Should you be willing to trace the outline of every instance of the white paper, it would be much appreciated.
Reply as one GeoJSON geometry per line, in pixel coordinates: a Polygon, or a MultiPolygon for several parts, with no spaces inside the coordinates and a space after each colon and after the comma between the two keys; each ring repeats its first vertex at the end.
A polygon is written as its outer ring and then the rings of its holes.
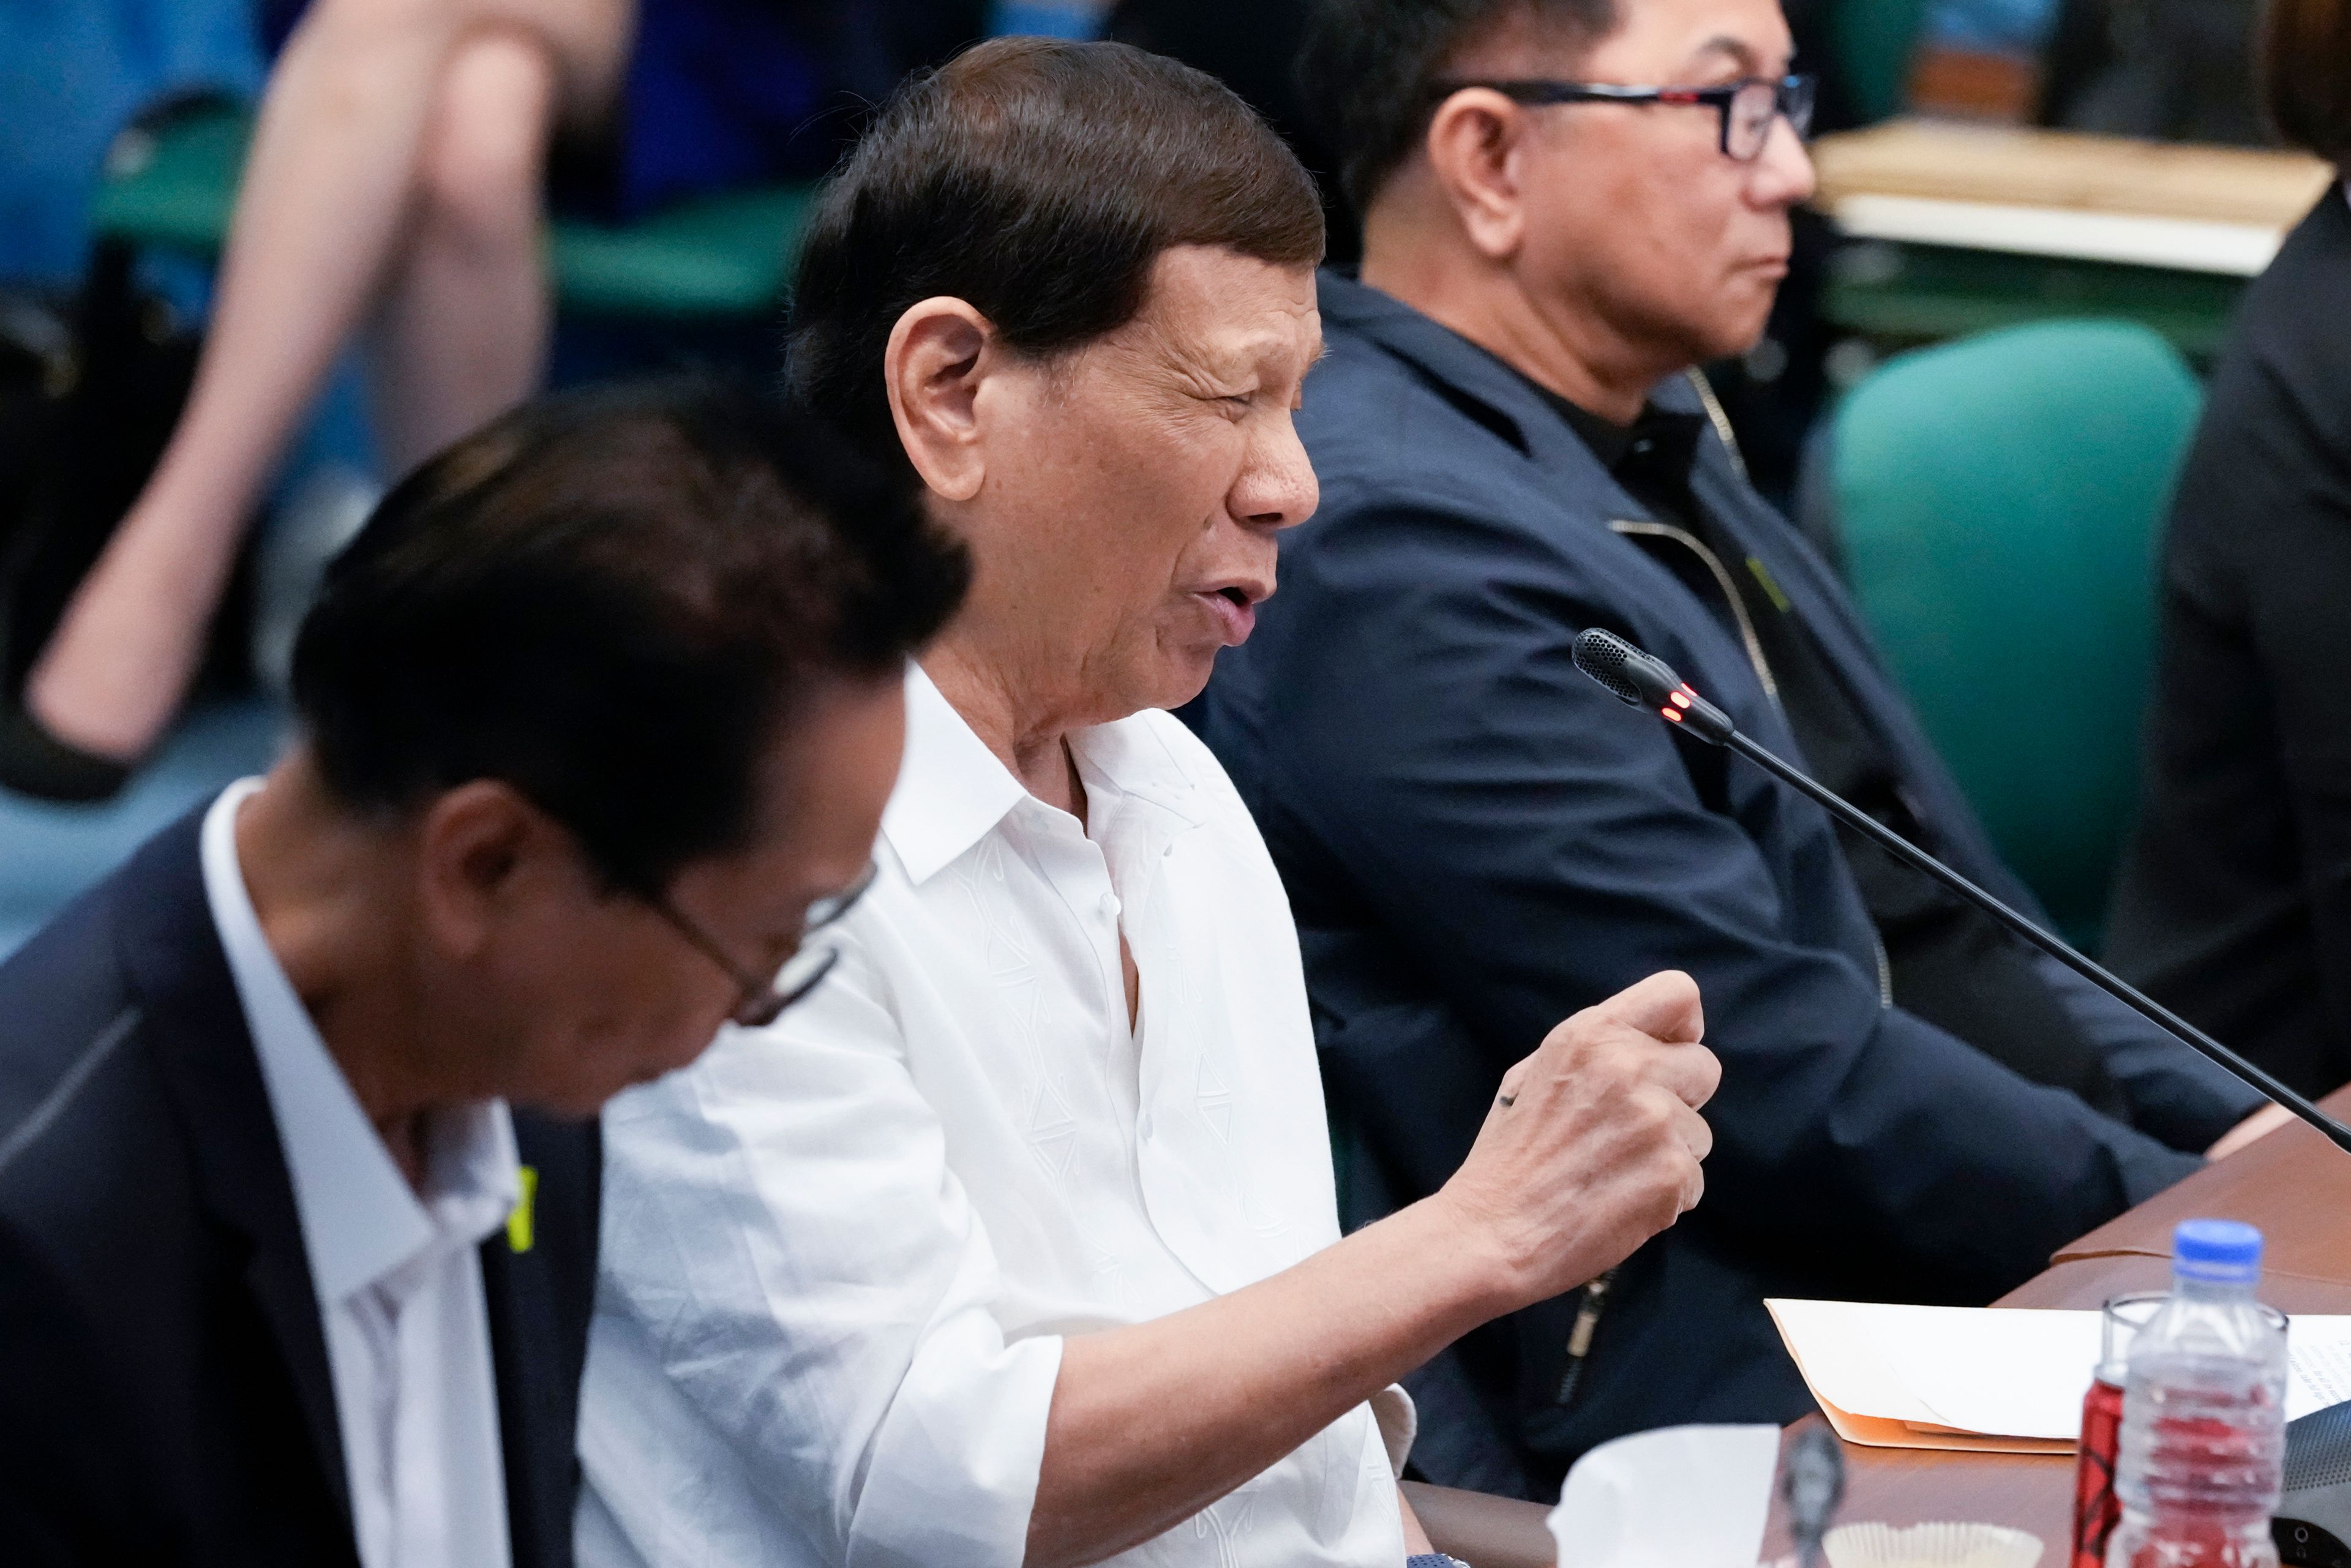
{"type": "MultiPolygon", "coordinates": [[[[1863,1303],[1777,1301],[1771,1304],[1792,1340],[1815,1396],[1852,1414],[1986,1436],[2069,1440],[2078,1437],[2082,1405],[2101,1347],[2097,1312],[1949,1308],[1863,1303]]],[[[2351,1316],[2311,1315],[2289,1320],[2288,1420],[2351,1397],[2351,1316]]]]}
{"type": "Polygon", "coordinates": [[[2101,1313],[2083,1312],[1896,1306],[1870,1308],[1864,1330],[1911,1392],[1933,1413],[1930,1423],[1964,1432],[2071,1440],[2079,1437],[2084,1399],[2100,1355],[2101,1313]]]}
{"type": "Polygon", "coordinates": [[[1907,1385],[1898,1368],[1888,1362],[1866,1327],[1873,1314],[1907,1310],[1859,1303],[1777,1298],[1767,1303],[1794,1344],[1802,1373],[1816,1396],[1842,1410],[1883,1419],[1926,1425],[1942,1425],[1940,1417],[1907,1385]]]}
{"type": "Polygon", "coordinates": [[[2289,1421],[2351,1398],[2351,1317],[2337,1315],[2291,1316],[2288,1328],[2289,1374],[2286,1412],[2289,1421]]]}
{"type": "Polygon", "coordinates": [[[1588,1451],[1569,1471],[1559,1504],[1547,1518],[1562,1568],[1753,1568],[1760,1559],[1782,1435],[1778,1427],[1765,1426],[1672,1427],[1620,1438],[1588,1451]]]}

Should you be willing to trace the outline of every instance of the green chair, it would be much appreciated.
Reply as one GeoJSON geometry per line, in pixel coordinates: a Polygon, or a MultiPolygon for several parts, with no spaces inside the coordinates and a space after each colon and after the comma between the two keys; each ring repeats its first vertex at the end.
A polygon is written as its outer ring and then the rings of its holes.
{"type": "Polygon", "coordinates": [[[1862,611],[1928,731],[2007,860],[2077,941],[2095,942],[2136,801],[2139,728],[2154,666],[2156,554],[2178,467],[2200,411],[2201,388],[2175,349],[2141,325],[2075,319],[2019,327],[1896,357],[1860,383],[1832,417],[1829,483],[1849,580],[1862,611]]]}
{"type": "MultiPolygon", "coordinates": [[[[755,188],[683,203],[634,224],[614,226],[562,219],[552,225],[549,256],[558,298],[566,311],[605,317],[677,319],[771,316],[785,300],[797,242],[811,200],[811,186],[755,188]]],[[[94,213],[94,231],[101,243],[167,248],[207,256],[216,254],[226,235],[252,121],[244,109],[212,105],[168,117],[159,127],[128,131],[117,144],[94,213]]]]}

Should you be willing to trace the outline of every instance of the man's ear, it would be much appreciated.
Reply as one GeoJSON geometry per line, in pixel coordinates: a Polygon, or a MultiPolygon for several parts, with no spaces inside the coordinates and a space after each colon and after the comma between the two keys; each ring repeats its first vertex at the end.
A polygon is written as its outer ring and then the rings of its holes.
{"type": "Polygon", "coordinates": [[[967,501],[978,492],[986,472],[977,410],[980,382],[992,366],[996,347],[992,326],[972,305],[954,297],[934,297],[909,307],[896,321],[885,350],[884,383],[899,436],[911,463],[928,488],[948,501],[967,501]]]}
{"type": "Polygon", "coordinates": [[[1522,188],[1529,139],[1534,132],[1533,119],[1504,95],[1487,89],[1465,89],[1446,98],[1432,119],[1425,143],[1430,172],[1474,246],[1490,260],[1504,261],[1514,256],[1524,239],[1525,216],[1522,188]]]}
{"type": "Polygon", "coordinates": [[[463,957],[479,954],[520,899],[561,879],[579,880],[584,873],[568,835],[521,793],[504,782],[479,779],[441,794],[426,808],[415,829],[417,899],[423,925],[440,948],[463,957]]]}

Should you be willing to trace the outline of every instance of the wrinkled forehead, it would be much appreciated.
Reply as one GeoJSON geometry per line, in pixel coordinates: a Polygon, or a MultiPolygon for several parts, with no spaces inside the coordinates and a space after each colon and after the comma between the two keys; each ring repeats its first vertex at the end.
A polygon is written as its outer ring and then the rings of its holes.
{"type": "Polygon", "coordinates": [[[1322,331],[1312,268],[1269,263],[1221,247],[1183,245],[1163,252],[1154,262],[1143,305],[1134,319],[1111,335],[1123,349],[1216,378],[1248,377],[1286,379],[1301,378],[1322,351],[1322,331]]]}

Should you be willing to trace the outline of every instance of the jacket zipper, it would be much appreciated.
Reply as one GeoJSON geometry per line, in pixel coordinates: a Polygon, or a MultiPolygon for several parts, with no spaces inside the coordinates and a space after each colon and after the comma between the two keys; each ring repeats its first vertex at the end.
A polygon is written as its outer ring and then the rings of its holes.
{"type": "Polygon", "coordinates": [[[1727,450],[1739,477],[1742,483],[1751,483],[1735,432],[1703,371],[1693,368],[1685,372],[1687,379],[1698,394],[1711,425],[1727,450]]]}
{"type": "MultiPolygon", "coordinates": [[[[1752,622],[1729,571],[1717,554],[1691,532],[1673,525],[1644,520],[1611,519],[1609,527],[1620,535],[1665,538],[1677,542],[1692,552],[1714,579],[1734,619],[1745,652],[1763,690],[1776,707],[1780,703],[1779,691],[1752,622]]],[[[1870,926],[1882,1011],[1890,1009],[1894,1004],[1890,961],[1873,920],[1870,926]]],[[[1700,382],[1700,388],[1712,409],[1712,398],[1700,382]]]]}

